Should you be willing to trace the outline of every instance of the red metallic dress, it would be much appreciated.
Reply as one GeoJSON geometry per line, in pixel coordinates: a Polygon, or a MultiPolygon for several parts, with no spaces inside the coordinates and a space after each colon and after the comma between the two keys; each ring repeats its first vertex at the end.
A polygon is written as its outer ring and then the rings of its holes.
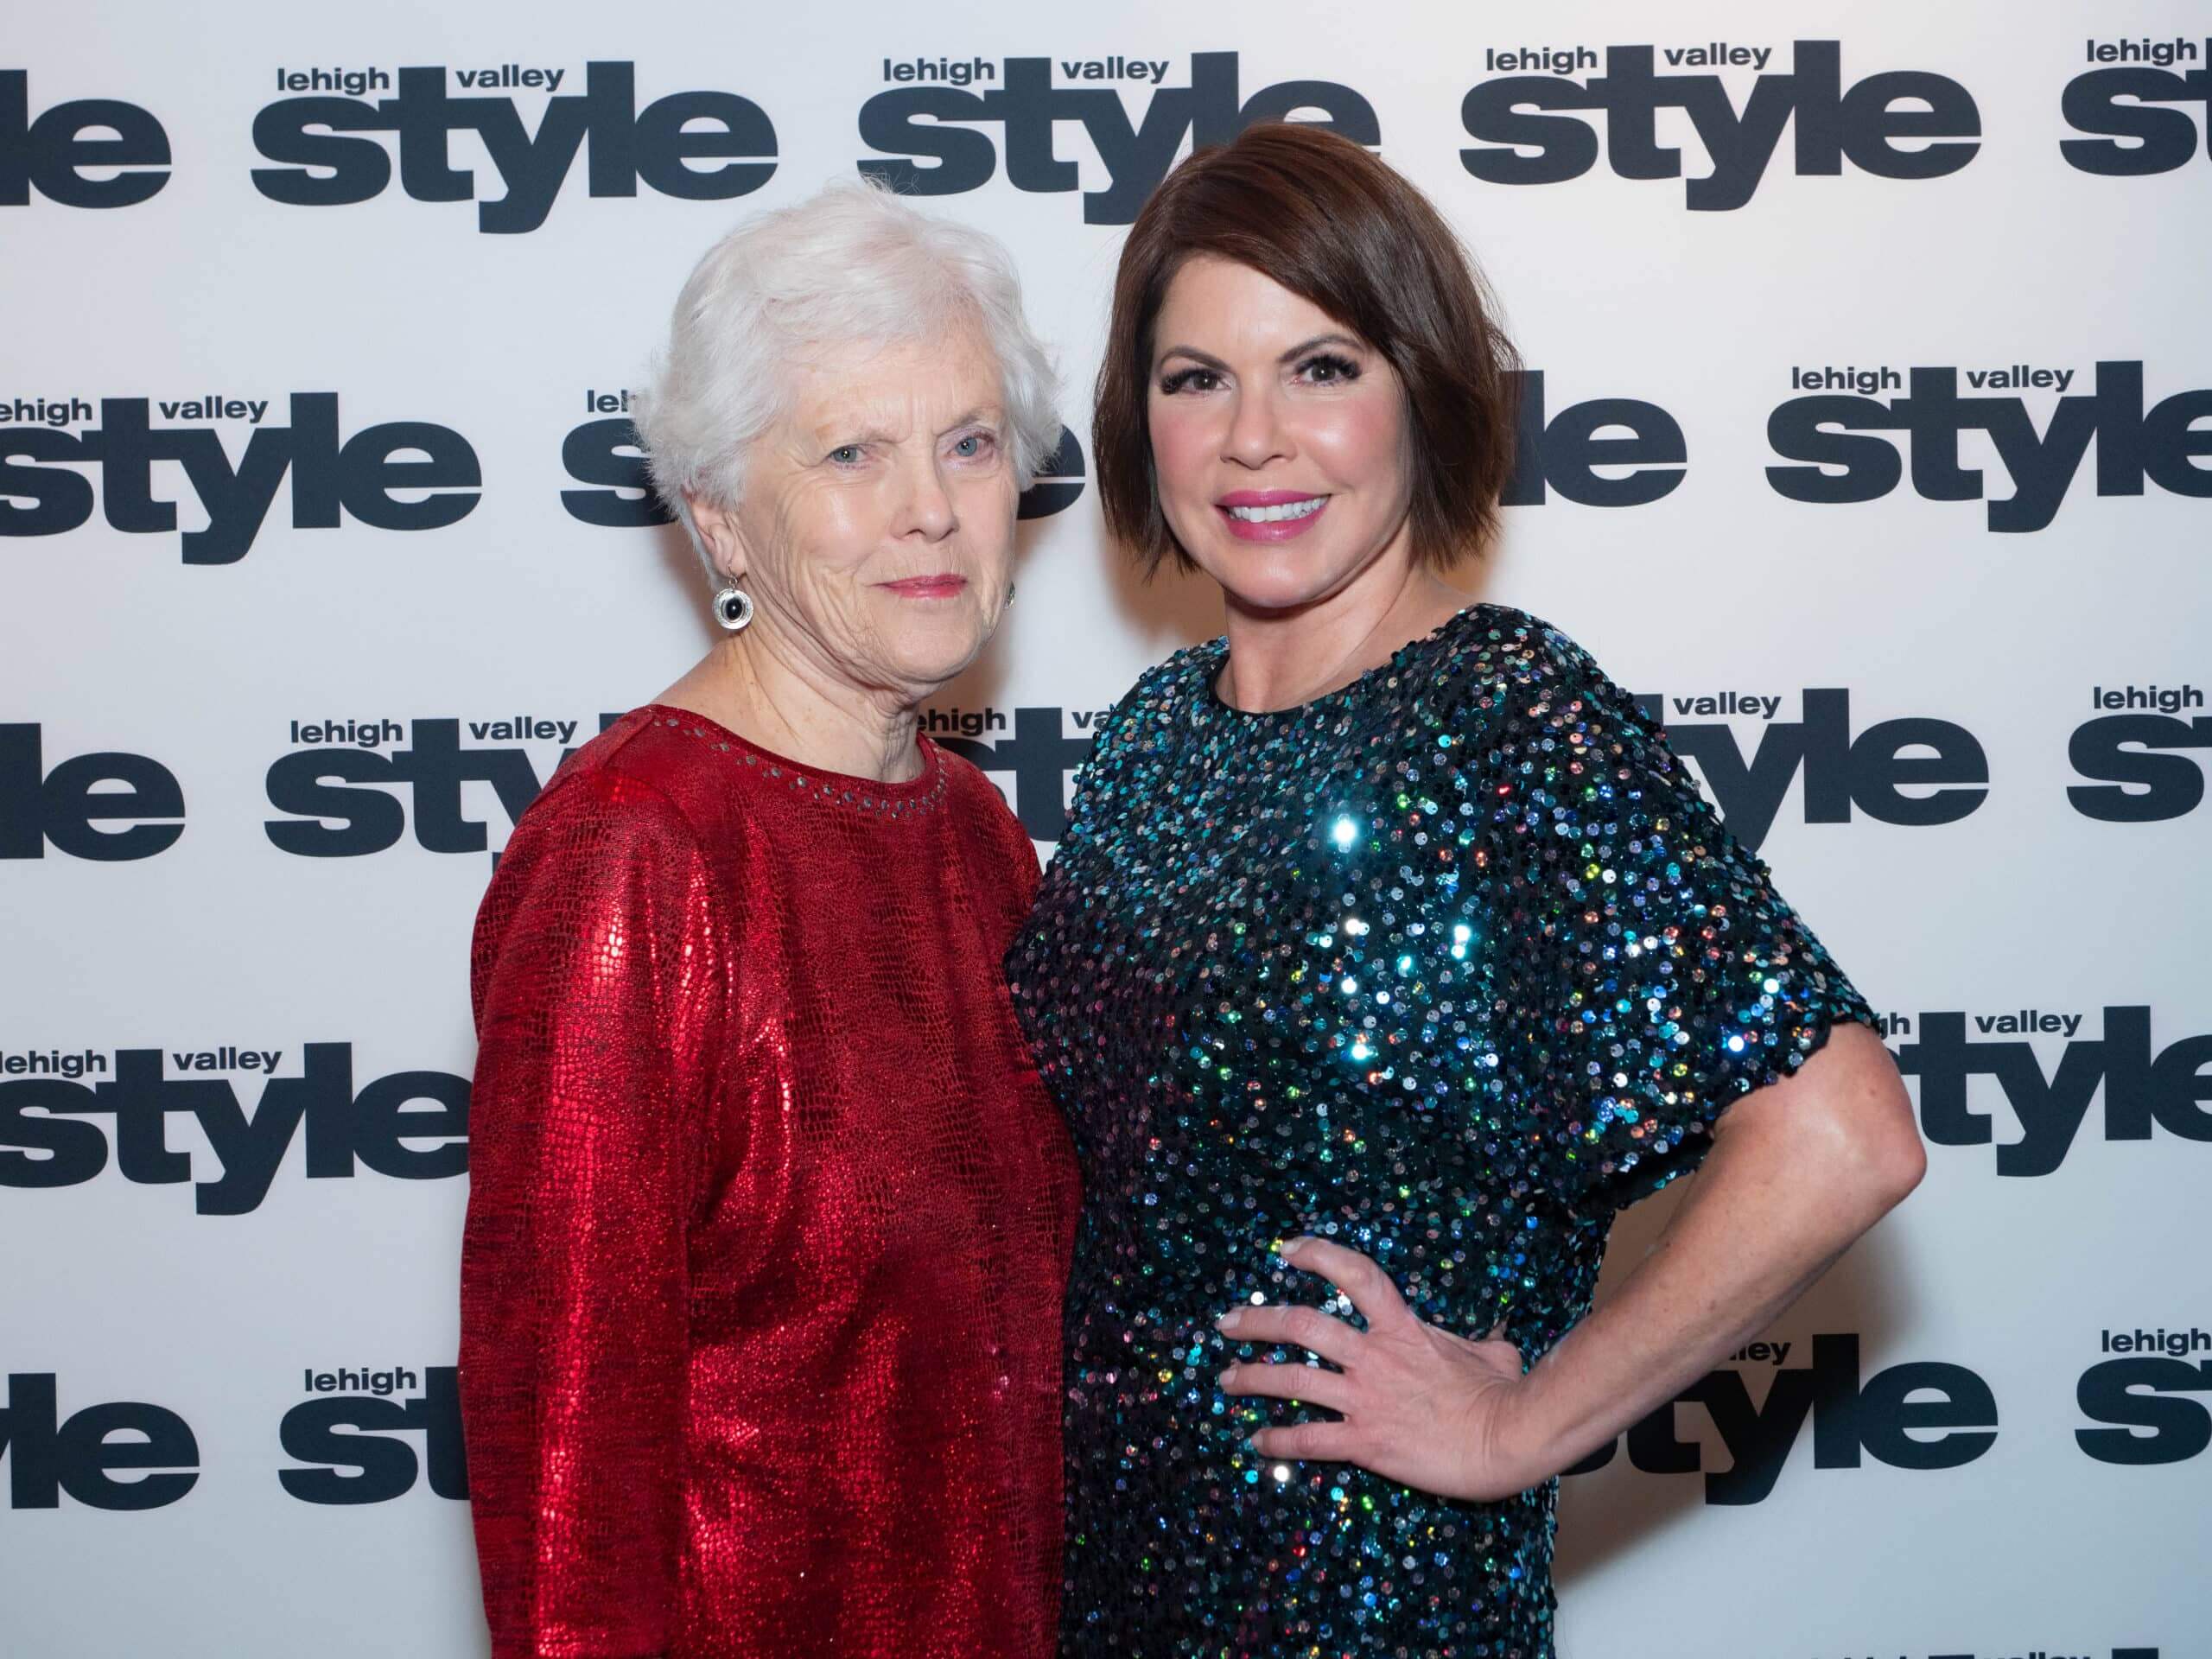
{"type": "Polygon", "coordinates": [[[630,714],[572,758],[518,823],[478,917],[472,976],[480,1042],[461,1290],[461,1391],[484,1597],[496,1659],[723,1656],[1041,1656],[1051,1653],[1061,1552],[1058,1343],[1077,1185],[1064,1122],[1042,1090],[1014,1019],[999,964],[1039,880],[1033,848],[990,782],[924,739],[919,778],[888,785],[797,767],[694,714],[655,705],[630,714]]]}

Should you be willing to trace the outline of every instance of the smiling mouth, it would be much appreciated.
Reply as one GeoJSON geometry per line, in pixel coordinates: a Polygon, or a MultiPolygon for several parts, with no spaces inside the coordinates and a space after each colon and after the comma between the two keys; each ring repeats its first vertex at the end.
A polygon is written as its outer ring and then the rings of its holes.
{"type": "Polygon", "coordinates": [[[1284,522],[1305,518],[1319,511],[1328,499],[1325,495],[1266,505],[1224,505],[1222,510],[1231,518],[1241,523],[1262,524],[1284,522]]]}

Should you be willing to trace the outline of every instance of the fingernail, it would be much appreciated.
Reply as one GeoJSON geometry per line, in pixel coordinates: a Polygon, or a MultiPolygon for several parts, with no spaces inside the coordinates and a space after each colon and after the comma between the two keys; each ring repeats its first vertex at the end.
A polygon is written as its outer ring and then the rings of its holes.
{"type": "Polygon", "coordinates": [[[1217,1389],[1224,1389],[1231,1374],[1232,1368],[1225,1368],[1217,1373],[1215,1381],[1217,1389]]]}
{"type": "Polygon", "coordinates": [[[1285,1259],[1292,1258],[1306,1242],[1303,1237],[1287,1240],[1278,1240],[1274,1246],[1275,1253],[1285,1259]]]}
{"type": "Polygon", "coordinates": [[[1226,1331],[1234,1329],[1240,1318],[1239,1310],[1232,1309],[1218,1316],[1213,1323],[1217,1330],[1226,1331]]]}

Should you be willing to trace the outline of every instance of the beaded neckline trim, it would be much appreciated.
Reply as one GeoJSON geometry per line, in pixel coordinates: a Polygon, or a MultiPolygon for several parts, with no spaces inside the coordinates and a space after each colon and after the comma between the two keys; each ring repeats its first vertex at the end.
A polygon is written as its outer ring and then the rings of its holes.
{"type": "Polygon", "coordinates": [[[920,740],[930,777],[902,785],[872,785],[845,774],[810,770],[751,745],[737,734],[699,715],[681,713],[672,715],[657,705],[652,711],[652,723],[706,742],[708,747],[791,789],[794,793],[829,804],[898,821],[931,810],[944,796],[947,767],[927,739],[920,740]]]}

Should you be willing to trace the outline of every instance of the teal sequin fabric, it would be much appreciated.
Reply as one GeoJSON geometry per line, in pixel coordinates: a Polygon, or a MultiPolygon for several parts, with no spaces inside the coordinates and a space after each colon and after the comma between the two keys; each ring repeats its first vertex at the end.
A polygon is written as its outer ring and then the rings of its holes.
{"type": "Polygon", "coordinates": [[[1240,713],[1216,695],[1225,642],[1193,647],[1145,675],[1102,729],[1034,911],[1007,958],[1015,1004],[1044,1076],[1072,1122],[1085,1193],[1065,1322],[1067,1555],[1060,1643],[1065,1655],[1543,1659],[1553,1652],[1553,1482],[1497,1504],[1443,1500],[1346,1465],[1268,1461],[1246,1446],[1255,1427],[1323,1413],[1288,1402],[1221,1395],[1215,1375],[1235,1358],[1308,1357],[1226,1341],[1211,1323],[1232,1305],[1294,1301],[1349,1310],[1270,1249],[1300,1232],[1330,1237],[1376,1257],[1423,1319],[1465,1334],[1503,1325],[1531,1363],[1586,1311],[1614,1211],[1694,1166],[1728,1103],[1800,1065],[1839,1020],[1872,1020],[1869,1009],[1701,798],[1648,715],[1565,636],[1517,611],[1478,605],[1339,691],[1279,713],[1240,713]]]}

